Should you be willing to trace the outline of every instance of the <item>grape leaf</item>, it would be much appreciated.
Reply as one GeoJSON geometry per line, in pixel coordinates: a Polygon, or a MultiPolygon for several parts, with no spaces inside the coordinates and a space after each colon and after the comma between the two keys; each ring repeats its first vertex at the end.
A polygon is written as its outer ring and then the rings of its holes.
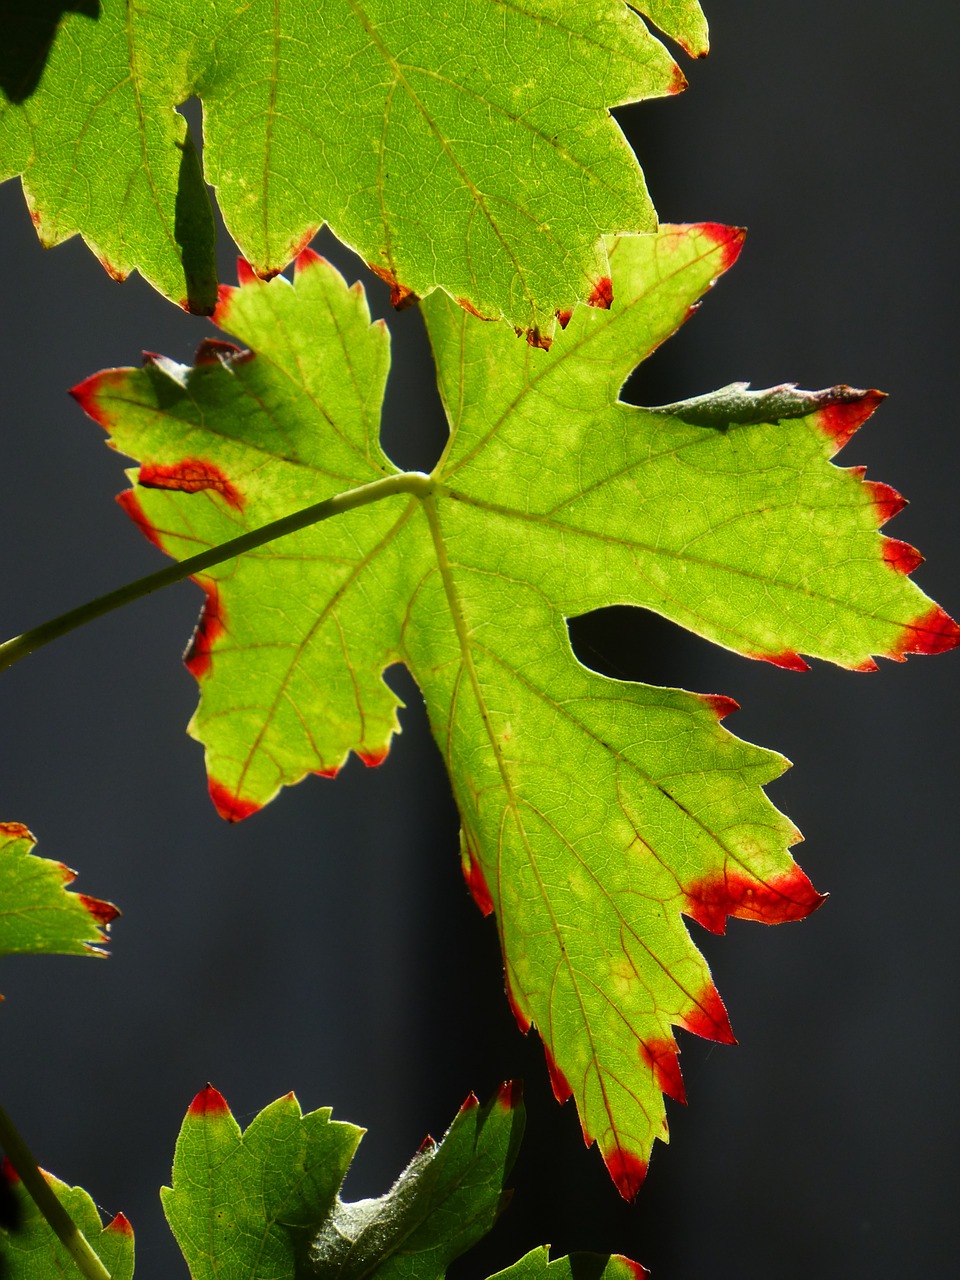
{"type": "Polygon", "coordinates": [[[31,852],[36,840],[26,827],[18,823],[0,823],[0,956],[18,953],[77,954],[103,955],[109,926],[120,912],[110,903],[70,891],[66,888],[76,877],[76,873],[61,863],[38,857],[31,852]]]}
{"type": "Polygon", "coordinates": [[[649,1273],[633,1261],[619,1255],[612,1255],[606,1259],[594,1254],[574,1254],[549,1261],[549,1247],[543,1246],[531,1251],[512,1266],[496,1274],[491,1280],[638,1280],[649,1273]]]}
{"type": "Polygon", "coordinates": [[[619,0],[467,0],[455,6],[430,6],[416,0],[257,0],[239,6],[229,0],[177,0],[155,7],[104,0],[98,16],[87,7],[66,15],[41,72],[26,54],[21,72],[9,67],[3,83],[18,86],[0,107],[0,178],[22,173],[26,197],[43,244],[55,244],[79,231],[113,276],[122,278],[135,268],[170,298],[193,311],[209,314],[215,302],[214,227],[203,175],[215,188],[226,225],[257,272],[270,276],[289,262],[324,222],[391,283],[397,303],[440,287],[485,317],[505,317],[537,342],[548,343],[556,316],[580,300],[609,305],[605,233],[651,230],[656,221],[638,164],[607,108],[681,90],[684,76],[635,10],[645,13],[687,47],[703,52],[705,31],[699,6],[688,0],[639,0],[631,9],[619,0]],[[184,119],[173,109],[195,94],[204,106],[204,176],[184,119]]]}
{"type": "MultiPolygon", "coordinates": [[[[405,661],[419,684],[461,811],[463,872],[482,911],[496,913],[509,997],[520,1025],[541,1031],[557,1098],[575,1094],[586,1141],[594,1140],[625,1197],[639,1188],[654,1139],[668,1136],[661,1092],[683,1099],[674,1027],[730,1042],[728,1015],[681,916],[721,933],[729,915],[771,923],[804,917],[822,901],[786,850],[800,837],[760,790],[784,770],[783,758],[740,741],[718,723],[736,706],[729,699],[606,679],[580,665],[571,651],[565,619],[613,602],[644,606],[736,652],[799,670],[804,652],[858,670],[874,668],[873,656],[937,652],[960,644],[960,629],[909,580],[921,557],[910,546],[876,533],[902,502],[894,490],[829,461],[879,403],[879,393],[840,387],[813,393],[786,386],[753,393],[744,385],[655,410],[617,400],[627,374],[690,315],[697,300],[738,255],[743,233],[709,223],[611,243],[617,303],[609,313],[579,307],[550,353],[533,352],[501,326],[483,325],[437,293],[424,306],[450,426],[449,444],[431,476],[398,477],[406,491],[282,538],[202,574],[206,605],[186,659],[203,692],[190,732],[205,743],[211,794],[223,817],[242,819],[307,772],[335,774],[351,750],[370,765],[382,760],[397,729],[398,700],[382,678],[390,662],[405,661]]],[[[387,365],[387,333],[331,267],[309,252],[299,259],[295,284],[255,280],[224,293],[216,319],[251,350],[204,342],[191,369],[151,356],[142,370],[106,370],[74,390],[82,406],[111,433],[112,445],[142,461],[121,501],[144,533],[179,559],[329,496],[397,473],[378,445],[377,416],[387,365]]]]}
{"type": "MultiPolygon", "coordinates": [[[[305,1280],[309,1277],[338,1280],[442,1280],[450,1263],[489,1232],[510,1197],[503,1186],[516,1158],[525,1122],[519,1087],[506,1083],[484,1108],[470,1095],[439,1144],[428,1137],[389,1192],[378,1198],[345,1203],[337,1194],[363,1132],[352,1125],[331,1121],[329,1108],[303,1115],[293,1093],[266,1107],[242,1133],[220,1092],[209,1086],[196,1097],[186,1115],[176,1147],[172,1187],[161,1191],[165,1211],[195,1280],[305,1280]]],[[[647,1274],[634,1263],[583,1254],[583,1275],[595,1280],[647,1274]]],[[[550,1272],[564,1279],[563,1259],[550,1272]]]]}
{"type": "MultiPolygon", "coordinates": [[[[0,1228],[2,1247],[2,1261],[6,1263],[5,1280],[51,1280],[62,1277],[66,1280],[80,1280],[81,1272],[34,1203],[8,1161],[4,1159],[0,1175],[8,1184],[17,1207],[17,1226],[9,1231],[0,1228]]],[[[109,1272],[112,1280],[130,1280],[134,1273],[134,1239],[130,1222],[119,1212],[104,1226],[92,1197],[80,1187],[71,1187],[48,1173],[44,1177],[109,1272]]]]}

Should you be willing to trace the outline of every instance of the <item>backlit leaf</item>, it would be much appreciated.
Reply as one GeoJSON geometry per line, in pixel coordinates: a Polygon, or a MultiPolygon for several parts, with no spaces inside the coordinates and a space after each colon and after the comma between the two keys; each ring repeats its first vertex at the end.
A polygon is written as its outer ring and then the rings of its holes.
{"type": "MultiPolygon", "coordinates": [[[[802,653],[863,671],[876,657],[938,652],[960,643],[959,628],[910,581],[919,553],[876,532],[902,503],[895,491],[829,461],[878,404],[880,393],[848,389],[751,391],[743,384],[676,405],[644,410],[617,399],[628,373],[681,324],[739,251],[743,233],[709,223],[611,242],[615,304],[610,312],[578,307],[549,353],[533,351],[502,326],[483,325],[437,293],[424,307],[452,434],[436,470],[404,492],[275,541],[202,575],[207,604],[186,660],[203,692],[191,731],[205,743],[212,798],[225,818],[241,819],[308,772],[335,774],[352,750],[370,765],[383,760],[396,727],[397,699],[382,679],[390,662],[406,662],[420,686],[462,815],[464,875],[481,909],[495,915],[504,953],[507,991],[520,1026],[541,1032],[557,1098],[576,1097],[583,1127],[626,1197],[637,1192],[655,1138],[667,1138],[662,1092],[683,1098],[674,1027],[726,1042],[733,1038],[725,1010],[683,917],[721,933],[729,915],[771,923],[802,918],[822,900],[787,852],[799,836],[760,789],[784,770],[783,758],[738,740],[719,723],[736,706],[728,699],[603,678],[574,659],[565,620],[602,605],[637,604],[746,656],[802,670],[802,653]]],[[[107,370],[74,391],[119,449],[142,460],[122,503],[144,532],[171,556],[181,558],[345,490],[396,473],[377,443],[377,413],[387,366],[387,334],[328,263],[304,254],[293,285],[282,279],[225,292],[216,319],[251,350],[204,343],[192,370],[152,356],[142,370],[107,370]]]]}
{"type": "MultiPolygon", "coordinates": [[[[170,298],[194,311],[210,313],[216,299],[213,222],[204,178],[214,187],[227,227],[256,271],[267,276],[286,266],[324,222],[391,284],[397,304],[440,287],[485,317],[504,317],[539,342],[549,341],[556,313],[588,299],[607,306],[610,280],[603,235],[653,229],[655,218],[639,168],[608,108],[677,91],[685,85],[679,69],[636,12],[619,0],[465,0],[452,7],[411,0],[175,0],[156,6],[105,1],[67,14],[46,59],[14,42],[2,80],[9,100],[0,104],[0,178],[22,173],[29,208],[45,245],[80,232],[111,274],[121,278],[135,268],[170,298]],[[204,175],[178,106],[193,95],[203,101],[204,175]]],[[[693,0],[647,0],[634,6],[695,53],[705,49],[705,25],[693,0]]]]}
{"type": "Polygon", "coordinates": [[[0,956],[19,953],[76,954],[103,954],[110,924],[119,913],[111,903],[67,890],[77,874],[62,863],[38,857],[32,851],[36,841],[26,827],[18,823],[0,823],[0,956]]]}

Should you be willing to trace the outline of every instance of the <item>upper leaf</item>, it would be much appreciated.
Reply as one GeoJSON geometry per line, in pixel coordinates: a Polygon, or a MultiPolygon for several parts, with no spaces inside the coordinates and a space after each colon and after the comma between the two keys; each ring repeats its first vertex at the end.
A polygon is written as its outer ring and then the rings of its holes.
{"type": "MultiPolygon", "coordinates": [[[[4,81],[10,101],[0,105],[0,178],[23,172],[25,193],[41,239],[49,246],[79,231],[113,275],[121,278],[135,267],[167,296],[194,311],[210,313],[216,298],[212,216],[196,152],[177,106],[195,94],[204,102],[204,176],[215,188],[227,227],[259,274],[270,275],[283,268],[324,222],[392,284],[396,302],[440,288],[487,318],[504,316],[538,342],[549,340],[555,315],[584,300],[608,306],[609,278],[603,235],[652,229],[656,222],[640,170],[608,108],[677,91],[685,85],[680,71],[637,14],[620,0],[466,0],[455,6],[425,6],[418,0],[204,0],[145,6],[104,0],[99,13],[68,13],[44,67],[42,50],[15,54],[4,81]]],[[[691,50],[704,51],[705,25],[693,0],[648,0],[635,6],[691,50]]]]}
{"type": "MultiPolygon", "coordinates": [[[[667,1136],[661,1091],[682,1098],[673,1027],[731,1041],[726,1012],[681,916],[721,933],[728,915],[770,922],[802,918],[822,901],[786,850],[799,837],[761,792],[786,762],[733,737],[718,722],[735,707],[731,700],[605,679],[578,664],[571,650],[565,619],[613,602],[645,606],[739,653],[800,669],[802,651],[858,670],[874,666],[872,656],[941,651],[960,643],[960,630],[907,576],[920,560],[914,549],[876,533],[901,502],[895,492],[829,460],[876,405],[880,395],[841,387],[811,394],[787,386],[752,394],[743,386],[661,409],[639,409],[616,398],[631,369],[672,333],[739,250],[743,233],[711,224],[616,241],[610,249],[617,303],[609,313],[579,308],[549,354],[534,353],[502,327],[482,325],[438,294],[424,306],[452,435],[435,472],[404,493],[286,537],[203,574],[208,603],[187,659],[203,690],[191,731],[205,743],[213,798],[224,817],[242,818],[308,771],[335,773],[351,749],[369,764],[383,759],[396,726],[396,699],[381,678],[391,661],[406,661],[421,687],[462,815],[464,872],[480,907],[497,915],[509,995],[520,1025],[539,1027],[558,1098],[575,1094],[587,1140],[594,1139],[625,1196],[638,1189],[654,1138],[667,1136]]],[[[370,322],[362,295],[313,254],[302,257],[295,285],[252,281],[225,295],[217,319],[253,351],[204,345],[192,370],[152,357],[143,370],[108,370],[74,393],[123,451],[142,459],[123,505],[162,549],[179,558],[393,470],[376,443],[375,412],[385,369],[385,333],[370,322]]]]}
{"type": "Polygon", "coordinates": [[[0,823],[0,956],[18,953],[78,954],[105,954],[102,944],[106,943],[108,927],[120,912],[110,903],[70,891],[66,888],[76,877],[76,873],[61,863],[37,857],[31,851],[36,841],[26,827],[18,823],[0,823]]]}
{"type": "MultiPolygon", "coordinates": [[[[80,1280],[81,1272],[20,1181],[8,1160],[3,1160],[0,1175],[7,1182],[17,1207],[17,1226],[9,1231],[0,1228],[0,1262],[7,1264],[3,1273],[5,1280],[50,1280],[54,1277],[70,1280],[80,1280]]],[[[43,1175],[72,1219],[109,1272],[112,1280],[131,1280],[134,1273],[134,1236],[129,1221],[119,1212],[104,1226],[93,1198],[81,1187],[71,1187],[49,1174],[43,1175]]]]}

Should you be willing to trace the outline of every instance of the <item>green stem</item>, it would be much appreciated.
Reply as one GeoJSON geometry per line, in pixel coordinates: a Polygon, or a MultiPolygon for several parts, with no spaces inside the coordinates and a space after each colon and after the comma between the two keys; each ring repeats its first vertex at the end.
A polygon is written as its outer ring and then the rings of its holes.
{"type": "Polygon", "coordinates": [[[287,516],[144,577],[77,607],[0,645],[0,671],[4,670],[37,649],[64,635],[121,607],[269,542],[337,515],[402,492],[424,498],[435,490],[436,484],[431,477],[421,472],[402,472],[355,488],[287,516]]]}
{"type": "Polygon", "coordinates": [[[4,1109],[0,1105],[0,1142],[11,1164],[41,1213],[87,1280],[112,1280],[109,1272],[59,1200],[41,1172],[34,1157],[4,1109]]]}

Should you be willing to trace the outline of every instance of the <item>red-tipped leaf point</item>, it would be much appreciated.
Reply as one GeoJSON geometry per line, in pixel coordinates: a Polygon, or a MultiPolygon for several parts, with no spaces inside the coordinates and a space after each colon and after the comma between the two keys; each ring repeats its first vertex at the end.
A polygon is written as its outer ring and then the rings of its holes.
{"type": "Polygon", "coordinates": [[[688,887],[683,912],[715,934],[724,934],[728,916],[773,924],[802,919],[821,906],[826,896],[818,893],[802,870],[796,867],[765,882],[738,870],[730,870],[710,874],[688,887]]]}
{"type": "Polygon", "coordinates": [[[340,766],[333,766],[333,767],[318,769],[313,771],[316,776],[328,779],[333,779],[337,777],[340,771],[340,766]]]}
{"type": "Polygon", "coordinates": [[[458,1115],[464,1115],[479,1107],[479,1102],[475,1094],[471,1092],[464,1101],[459,1110],[458,1115]]]}
{"type": "Polygon", "coordinates": [[[0,835],[8,839],[24,839],[33,840],[32,834],[24,824],[17,822],[0,822],[0,835]]]}
{"type": "Polygon", "coordinates": [[[243,509],[245,499],[235,486],[214,463],[198,458],[186,458],[172,465],[145,463],[139,468],[138,483],[143,488],[196,493],[210,489],[219,494],[229,506],[239,511],[243,509]]]}
{"type": "Polygon", "coordinates": [[[122,1212],[118,1212],[104,1229],[126,1237],[133,1237],[133,1230],[129,1221],[122,1212]]]}
{"type": "Polygon", "coordinates": [[[10,1185],[14,1185],[20,1181],[19,1175],[13,1165],[5,1155],[0,1162],[0,1173],[10,1185]]]}
{"type": "Polygon", "coordinates": [[[596,281],[587,300],[587,305],[598,309],[609,310],[613,302],[613,286],[611,277],[607,276],[596,281]]]}
{"type": "Polygon", "coordinates": [[[369,269],[390,287],[390,297],[391,305],[397,310],[401,310],[413,305],[419,301],[419,297],[408,287],[400,283],[394,273],[388,269],[368,263],[369,269]]]}
{"type": "Polygon", "coordinates": [[[499,1089],[496,1100],[499,1107],[508,1112],[515,1110],[519,1107],[523,1100],[523,1084],[522,1080],[503,1081],[499,1089]]]}
{"type": "Polygon", "coordinates": [[[821,407],[813,417],[817,427],[831,440],[833,454],[838,452],[872,414],[885,397],[885,393],[875,390],[860,391],[842,386],[833,389],[833,398],[821,407]]]}
{"type": "MultiPolygon", "coordinates": [[[[205,337],[199,342],[194,355],[194,365],[200,367],[225,363],[229,364],[245,354],[248,357],[252,356],[252,352],[246,352],[234,343],[220,339],[205,337]]],[[[155,358],[152,353],[144,352],[144,359],[155,358]]]]}
{"type": "Polygon", "coordinates": [[[556,1062],[549,1047],[545,1041],[543,1045],[550,1080],[554,1095],[558,1103],[563,1104],[572,1096],[573,1090],[562,1071],[556,1062]]]}
{"type": "Polygon", "coordinates": [[[676,95],[684,91],[688,86],[688,82],[679,66],[675,64],[670,85],[668,91],[669,95],[676,95]]]}
{"type": "Polygon", "coordinates": [[[650,1068],[660,1091],[679,1103],[686,1105],[685,1090],[680,1069],[677,1046],[672,1039],[652,1039],[645,1042],[640,1042],[638,1047],[641,1061],[650,1068]]]}
{"type": "Polygon", "coordinates": [[[99,260],[104,269],[111,278],[117,282],[123,282],[127,278],[128,272],[112,264],[106,257],[100,256],[99,260]]]}
{"type": "Polygon", "coordinates": [[[515,996],[509,981],[509,977],[507,974],[505,985],[507,1000],[520,1032],[525,1035],[528,1033],[531,1027],[531,1021],[523,1012],[515,996]]]}
{"type": "Polygon", "coordinates": [[[559,310],[555,313],[557,321],[561,329],[565,330],[572,318],[573,313],[572,309],[565,309],[563,310],[559,310]]]}
{"type": "Polygon", "coordinates": [[[156,528],[147,517],[133,489],[116,494],[116,501],[147,540],[160,550],[164,549],[159,533],[156,528]]]}
{"type": "MultiPolygon", "coordinates": [[[[297,264],[301,257],[312,252],[308,247],[320,229],[319,225],[315,225],[307,229],[295,243],[290,246],[288,260],[294,260],[297,264]]],[[[314,259],[319,258],[317,254],[313,253],[314,259]]],[[[271,276],[278,273],[272,272],[271,276]]]]}
{"type": "Polygon", "coordinates": [[[238,796],[225,785],[209,777],[208,782],[209,794],[216,810],[220,817],[229,822],[234,823],[242,821],[258,811],[262,807],[259,803],[238,796]]]}
{"type": "Polygon", "coordinates": [[[247,286],[253,284],[259,283],[260,279],[251,264],[242,256],[238,256],[237,263],[237,276],[240,287],[247,286]]]}
{"type": "Polygon", "coordinates": [[[210,1084],[209,1084],[195,1096],[188,1109],[188,1116],[201,1118],[225,1116],[229,1114],[229,1108],[222,1094],[210,1084]]]}
{"type": "Polygon", "coordinates": [[[934,655],[956,648],[960,643],[960,627],[939,605],[934,605],[931,609],[906,627],[894,648],[888,656],[902,662],[908,654],[934,655]]]}
{"type": "Polygon", "coordinates": [[[696,1000],[693,1010],[677,1020],[677,1025],[689,1032],[716,1043],[737,1044],[726,1009],[716,988],[712,983],[708,983],[704,990],[696,1000]]]}
{"type": "Polygon", "coordinates": [[[366,768],[376,768],[383,764],[388,757],[389,749],[389,745],[370,751],[359,751],[357,755],[366,768]]]}
{"type": "Polygon", "coordinates": [[[483,315],[470,300],[464,297],[456,297],[455,302],[471,315],[480,320],[486,322],[496,322],[497,317],[483,315]]]}
{"type": "Polygon", "coordinates": [[[299,278],[301,274],[318,264],[324,264],[326,261],[322,256],[312,249],[305,247],[296,255],[294,272],[295,278],[299,278]]]}
{"type": "Polygon", "coordinates": [[[552,337],[542,333],[538,327],[535,326],[525,332],[525,336],[527,343],[532,347],[546,351],[550,349],[553,341],[552,337]]]}
{"type": "Polygon", "coordinates": [[[734,265],[741,253],[746,237],[746,228],[728,226],[724,224],[711,222],[700,224],[698,228],[702,234],[712,241],[721,251],[720,270],[725,273],[734,265]]]}
{"type": "Polygon", "coordinates": [[[804,672],[810,670],[809,666],[800,655],[792,651],[787,650],[773,654],[755,653],[748,653],[744,655],[756,660],[765,661],[782,669],[797,672],[804,672]]]}
{"type": "Polygon", "coordinates": [[[621,1196],[630,1203],[634,1200],[646,1176],[648,1166],[646,1162],[633,1154],[618,1147],[611,1152],[603,1155],[604,1162],[621,1196]]]}
{"type": "Polygon", "coordinates": [[[184,664],[191,673],[198,681],[207,676],[211,668],[213,646],[226,633],[226,617],[216,582],[208,580],[200,583],[205,593],[205,598],[197,625],[183,658],[184,664]]]}
{"type": "Polygon", "coordinates": [[[882,551],[884,562],[897,572],[905,576],[909,575],[924,562],[924,557],[918,550],[908,543],[895,539],[882,537],[882,551]]]}
{"type": "Polygon", "coordinates": [[[126,379],[126,373],[120,369],[108,369],[93,375],[69,389],[69,393],[88,416],[107,431],[116,423],[116,415],[105,409],[102,403],[103,395],[113,387],[120,386],[126,379]]]}
{"type": "Polygon", "coordinates": [[[107,927],[120,915],[119,909],[111,903],[79,893],[77,897],[84,907],[100,926],[107,927]]]}
{"type": "Polygon", "coordinates": [[[901,511],[907,504],[907,500],[897,491],[889,485],[876,481],[864,481],[864,487],[868,492],[873,505],[879,528],[901,511]]]}
{"type": "Polygon", "coordinates": [[[433,1152],[436,1148],[437,1144],[431,1135],[427,1134],[418,1149],[418,1154],[423,1155],[433,1152]]]}
{"type": "Polygon", "coordinates": [[[475,857],[471,848],[466,845],[465,854],[461,861],[462,872],[467,886],[478,908],[485,917],[490,915],[494,909],[494,904],[487,885],[481,866],[475,857]]]}
{"type": "Polygon", "coordinates": [[[740,710],[740,704],[730,697],[723,695],[701,695],[702,699],[711,709],[714,713],[718,722],[721,721],[734,712],[740,710]]]}
{"type": "Polygon", "coordinates": [[[617,1261],[627,1268],[632,1275],[637,1280],[643,1280],[650,1275],[650,1272],[640,1264],[625,1256],[617,1254],[611,1256],[617,1261]]]}

